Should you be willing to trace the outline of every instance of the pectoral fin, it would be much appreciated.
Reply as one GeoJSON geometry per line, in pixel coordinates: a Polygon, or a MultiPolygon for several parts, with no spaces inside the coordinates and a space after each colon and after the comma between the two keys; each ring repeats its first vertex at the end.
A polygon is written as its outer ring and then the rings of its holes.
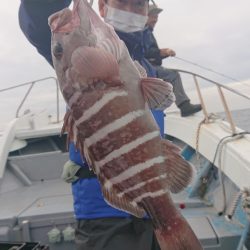
{"type": "Polygon", "coordinates": [[[74,77],[81,82],[87,82],[95,80],[96,81],[115,81],[119,79],[119,67],[115,57],[111,53],[99,48],[96,48],[84,46],[80,46],[75,50],[73,51],[71,59],[72,69],[74,73],[74,77]]]}
{"type": "Polygon", "coordinates": [[[175,100],[175,97],[173,93],[173,89],[172,85],[160,79],[156,78],[142,78],[140,84],[141,82],[141,87],[145,100],[148,104],[151,109],[158,109],[163,110],[170,106],[175,100]]]}

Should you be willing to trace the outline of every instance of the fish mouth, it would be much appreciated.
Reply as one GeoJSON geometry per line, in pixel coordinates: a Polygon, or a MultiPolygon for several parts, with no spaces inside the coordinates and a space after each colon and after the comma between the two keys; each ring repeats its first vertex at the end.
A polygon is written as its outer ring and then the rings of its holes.
{"type": "Polygon", "coordinates": [[[82,24],[84,23],[85,25],[83,25],[84,28],[88,27],[88,29],[90,25],[86,26],[86,24],[87,23],[89,23],[88,14],[88,8],[87,4],[84,4],[80,1],[82,0],[75,0],[73,5],[73,9],[71,11],[68,7],[51,15],[48,20],[48,23],[52,32],[55,33],[69,33],[71,32],[82,24]],[[79,8],[80,4],[83,4],[83,6],[83,8],[79,8]],[[81,20],[80,16],[83,17],[87,17],[82,19],[84,19],[85,20],[81,20]],[[86,13],[80,13],[80,11],[84,12],[86,13]]]}

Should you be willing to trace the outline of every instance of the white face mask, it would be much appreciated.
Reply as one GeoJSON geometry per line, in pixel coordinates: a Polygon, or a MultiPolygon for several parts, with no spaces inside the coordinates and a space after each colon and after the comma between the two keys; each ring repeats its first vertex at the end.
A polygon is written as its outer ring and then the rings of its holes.
{"type": "Polygon", "coordinates": [[[113,26],[116,30],[128,33],[133,32],[139,31],[144,29],[147,20],[147,16],[145,16],[125,11],[110,7],[111,6],[106,5],[106,15],[104,18],[105,22],[106,22],[113,26]]]}

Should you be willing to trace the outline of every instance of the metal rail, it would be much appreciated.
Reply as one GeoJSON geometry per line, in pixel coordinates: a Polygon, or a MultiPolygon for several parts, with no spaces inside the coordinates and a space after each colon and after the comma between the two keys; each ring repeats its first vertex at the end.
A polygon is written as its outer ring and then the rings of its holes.
{"type": "Polygon", "coordinates": [[[217,86],[218,92],[223,105],[227,120],[229,123],[231,128],[232,134],[236,134],[236,127],[232,117],[232,115],[223,92],[223,89],[231,92],[246,99],[250,100],[250,96],[244,94],[238,91],[227,86],[214,81],[195,73],[184,70],[176,69],[171,69],[177,71],[180,73],[183,73],[188,74],[193,76],[194,81],[198,95],[202,108],[205,118],[205,123],[208,123],[209,119],[209,115],[207,111],[204,99],[202,95],[202,92],[199,85],[198,78],[205,80],[217,86]]]}
{"type": "Polygon", "coordinates": [[[23,98],[21,102],[18,106],[16,112],[16,118],[19,117],[19,113],[31,91],[35,85],[35,84],[49,80],[54,80],[54,81],[56,85],[56,122],[58,123],[60,118],[59,103],[59,86],[58,81],[56,77],[50,76],[52,77],[47,77],[43,78],[33,81],[27,82],[9,87],[8,88],[0,89],[0,93],[3,92],[15,89],[26,86],[30,86],[29,87],[23,98]]]}
{"type": "MultiPolygon", "coordinates": [[[[202,95],[202,93],[199,82],[198,83],[198,78],[205,80],[217,86],[218,92],[223,105],[226,116],[231,128],[232,134],[235,134],[236,130],[236,128],[233,119],[223,92],[223,89],[231,92],[246,99],[250,100],[250,96],[244,94],[236,90],[212,80],[198,74],[189,71],[178,69],[171,69],[177,71],[181,73],[189,74],[189,75],[193,76],[194,81],[195,85],[202,108],[205,118],[205,122],[208,122],[209,118],[209,115],[207,111],[204,99],[202,95]]],[[[44,78],[33,81],[20,84],[0,90],[0,94],[2,92],[11,90],[17,88],[30,85],[16,111],[16,117],[19,117],[19,113],[31,91],[35,84],[51,79],[55,81],[56,87],[56,117],[58,123],[59,121],[59,116],[60,118],[59,109],[59,87],[58,80],[54,77],[48,77],[44,78]]]]}

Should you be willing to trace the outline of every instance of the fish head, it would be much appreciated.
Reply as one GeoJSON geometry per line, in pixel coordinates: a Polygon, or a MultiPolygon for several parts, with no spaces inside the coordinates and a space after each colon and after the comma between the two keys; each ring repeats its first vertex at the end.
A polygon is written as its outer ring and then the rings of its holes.
{"type": "Polygon", "coordinates": [[[86,0],[74,0],[73,9],[66,8],[54,14],[49,17],[49,24],[52,34],[51,47],[53,62],[60,84],[62,84],[62,79],[68,78],[71,76],[71,81],[89,81],[89,79],[95,78],[103,80],[102,77],[106,79],[109,74],[111,76],[111,80],[115,79],[119,79],[119,68],[118,63],[125,45],[123,43],[116,34],[113,28],[102,21],[86,0]],[[99,74],[96,69],[101,69],[99,74]],[[91,67],[90,62],[94,62],[91,67]],[[77,79],[72,79],[73,78],[77,76],[77,79]],[[101,60],[100,56],[104,57],[101,60]]]}
{"type": "Polygon", "coordinates": [[[53,62],[55,69],[64,68],[64,69],[69,67],[70,59],[74,50],[81,46],[95,46],[96,42],[96,38],[91,32],[90,25],[90,21],[88,17],[87,8],[79,8],[81,0],[74,1],[74,5],[73,9],[66,8],[51,15],[48,21],[52,34],[51,47],[53,62]]]}

